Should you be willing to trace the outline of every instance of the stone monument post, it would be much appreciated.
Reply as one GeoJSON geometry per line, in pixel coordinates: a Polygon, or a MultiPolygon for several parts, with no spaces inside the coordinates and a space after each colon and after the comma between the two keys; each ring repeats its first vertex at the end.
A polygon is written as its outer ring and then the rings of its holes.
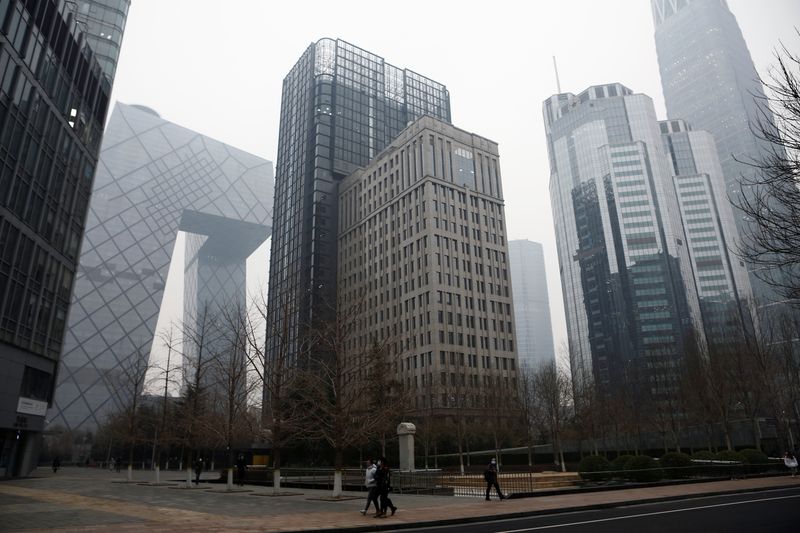
{"type": "Polygon", "coordinates": [[[397,432],[399,443],[399,471],[413,471],[415,468],[414,453],[414,436],[416,432],[416,426],[412,423],[404,422],[397,425],[397,432]]]}

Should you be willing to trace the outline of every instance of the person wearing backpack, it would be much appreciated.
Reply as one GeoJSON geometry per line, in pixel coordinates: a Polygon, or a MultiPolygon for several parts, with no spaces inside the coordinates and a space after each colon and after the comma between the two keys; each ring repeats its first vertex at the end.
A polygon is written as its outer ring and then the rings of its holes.
{"type": "Polygon", "coordinates": [[[496,461],[493,457],[484,473],[484,478],[487,484],[486,493],[485,497],[486,501],[490,501],[490,491],[493,485],[501,501],[505,498],[500,489],[497,479],[498,470],[496,461]]]}
{"type": "Polygon", "coordinates": [[[378,462],[378,467],[376,471],[375,478],[376,484],[380,498],[380,508],[373,517],[385,518],[387,509],[390,508],[392,517],[396,513],[397,508],[389,497],[389,493],[391,489],[391,472],[385,457],[381,457],[378,462]]]}

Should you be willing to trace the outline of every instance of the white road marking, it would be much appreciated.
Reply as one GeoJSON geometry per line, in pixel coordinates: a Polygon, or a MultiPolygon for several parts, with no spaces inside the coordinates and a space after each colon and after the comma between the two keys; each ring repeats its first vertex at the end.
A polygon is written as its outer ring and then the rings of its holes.
{"type": "Polygon", "coordinates": [[[677,513],[698,510],[762,502],[767,501],[800,498],[800,494],[796,495],[784,496],[749,500],[686,508],[646,513],[616,517],[582,521],[576,522],[548,525],[519,529],[501,531],[497,533],[518,533],[532,531],[598,523],[624,520],[659,515],[677,513]]]}

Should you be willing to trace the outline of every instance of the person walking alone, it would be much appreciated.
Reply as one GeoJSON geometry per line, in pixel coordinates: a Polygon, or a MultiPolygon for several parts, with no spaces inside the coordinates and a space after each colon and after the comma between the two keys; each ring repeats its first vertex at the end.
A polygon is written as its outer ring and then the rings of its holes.
{"type": "Polygon", "coordinates": [[[385,457],[381,457],[378,462],[378,466],[375,477],[377,487],[380,498],[380,507],[374,516],[375,517],[385,518],[387,509],[391,508],[392,517],[396,512],[397,508],[389,497],[389,493],[391,489],[391,472],[385,457]]]}
{"type": "Polygon", "coordinates": [[[243,486],[244,484],[245,473],[247,468],[247,463],[243,454],[240,453],[237,459],[236,463],[238,483],[239,486],[243,486]]]}
{"type": "Polygon", "coordinates": [[[375,478],[377,467],[371,458],[367,460],[367,464],[365,472],[365,486],[368,492],[366,505],[364,509],[360,511],[362,515],[366,515],[371,503],[373,503],[377,514],[379,510],[378,490],[375,478]]]}
{"type": "Polygon", "coordinates": [[[490,491],[493,485],[501,501],[505,498],[500,488],[497,480],[498,470],[496,460],[492,458],[484,474],[484,478],[487,484],[485,497],[486,501],[490,501],[490,491]]]}
{"type": "Polygon", "coordinates": [[[790,470],[792,477],[795,477],[796,473],[797,473],[798,463],[797,457],[791,452],[787,451],[784,456],[783,460],[786,467],[790,470]]]}
{"type": "Polygon", "coordinates": [[[202,457],[198,457],[195,462],[194,465],[194,470],[196,478],[195,480],[195,484],[199,486],[200,476],[203,470],[203,461],[202,457]]]}

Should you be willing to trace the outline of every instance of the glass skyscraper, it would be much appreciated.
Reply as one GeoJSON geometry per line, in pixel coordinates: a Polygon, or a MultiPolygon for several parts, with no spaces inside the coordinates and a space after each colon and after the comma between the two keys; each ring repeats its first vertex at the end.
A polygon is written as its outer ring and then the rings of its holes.
{"type": "Polygon", "coordinates": [[[693,131],[684,120],[669,120],[659,122],[665,152],[669,160],[684,229],[685,241],[692,267],[708,342],[718,347],[735,338],[742,329],[750,330],[754,322],[748,303],[752,298],[751,286],[744,263],[734,254],[737,235],[733,211],[727,196],[722,171],[713,137],[706,131],[693,131]]]}
{"type": "MultiPolygon", "coordinates": [[[[105,135],[91,200],[59,372],[53,407],[48,415],[49,427],[71,430],[93,429],[103,421],[106,414],[128,405],[130,390],[116,386],[133,358],[150,354],[178,231],[187,232],[184,271],[184,323],[194,319],[204,307],[231,304],[245,305],[245,260],[269,235],[272,182],[272,163],[165,120],[149,108],[116,103],[105,135]]],[[[191,350],[185,350],[184,358],[192,358],[191,350]]]]}
{"type": "Polygon", "coordinates": [[[271,249],[268,302],[268,353],[275,353],[281,343],[292,354],[296,353],[305,331],[317,321],[331,319],[336,303],[338,183],[357,168],[365,165],[381,151],[412,121],[424,115],[450,122],[449,94],[445,86],[407,69],[397,68],[378,56],[344,41],[325,38],[310,45],[283,81],[273,218],[274,228],[271,249]],[[271,334],[277,331],[288,331],[288,338],[271,334]]]}
{"type": "MultiPolygon", "coordinates": [[[[725,0],[651,0],[655,29],[655,39],[662,84],[668,118],[685,119],[695,130],[705,130],[713,136],[718,152],[728,196],[734,199],[743,193],[740,183],[740,176],[752,176],[754,169],[746,163],[758,159],[774,147],[759,139],[752,131],[749,122],[758,118],[760,113],[771,114],[768,108],[759,106],[758,100],[765,101],[763,88],[739,27],[725,0]]],[[[764,305],[781,299],[772,288],[757,278],[751,270],[750,279],[755,297],[764,305]]],[[[747,222],[741,212],[735,211],[734,219],[740,235],[746,235],[747,222]]]]}
{"type": "Polygon", "coordinates": [[[512,280],[515,319],[516,323],[517,350],[520,364],[535,368],[540,365],[555,361],[555,356],[543,249],[540,243],[527,240],[511,240],[508,244],[510,273],[512,280]]]}
{"type": "MultiPolygon", "coordinates": [[[[0,1],[0,370],[0,477],[24,475],[37,464],[38,447],[48,405],[51,401],[83,231],[114,76],[105,73],[92,46],[92,29],[75,23],[75,3],[52,0],[0,1]]],[[[104,6],[117,6],[119,13],[117,43],[122,36],[129,0],[104,0],[104,6]]]]}
{"type": "Polygon", "coordinates": [[[651,99],[620,84],[596,85],[576,95],[570,93],[554,95],[543,104],[551,172],[550,189],[553,208],[573,378],[581,381],[588,379],[607,387],[647,384],[651,397],[659,398],[674,392],[674,379],[686,342],[694,335],[703,336],[702,322],[669,166],[651,99]]]}

